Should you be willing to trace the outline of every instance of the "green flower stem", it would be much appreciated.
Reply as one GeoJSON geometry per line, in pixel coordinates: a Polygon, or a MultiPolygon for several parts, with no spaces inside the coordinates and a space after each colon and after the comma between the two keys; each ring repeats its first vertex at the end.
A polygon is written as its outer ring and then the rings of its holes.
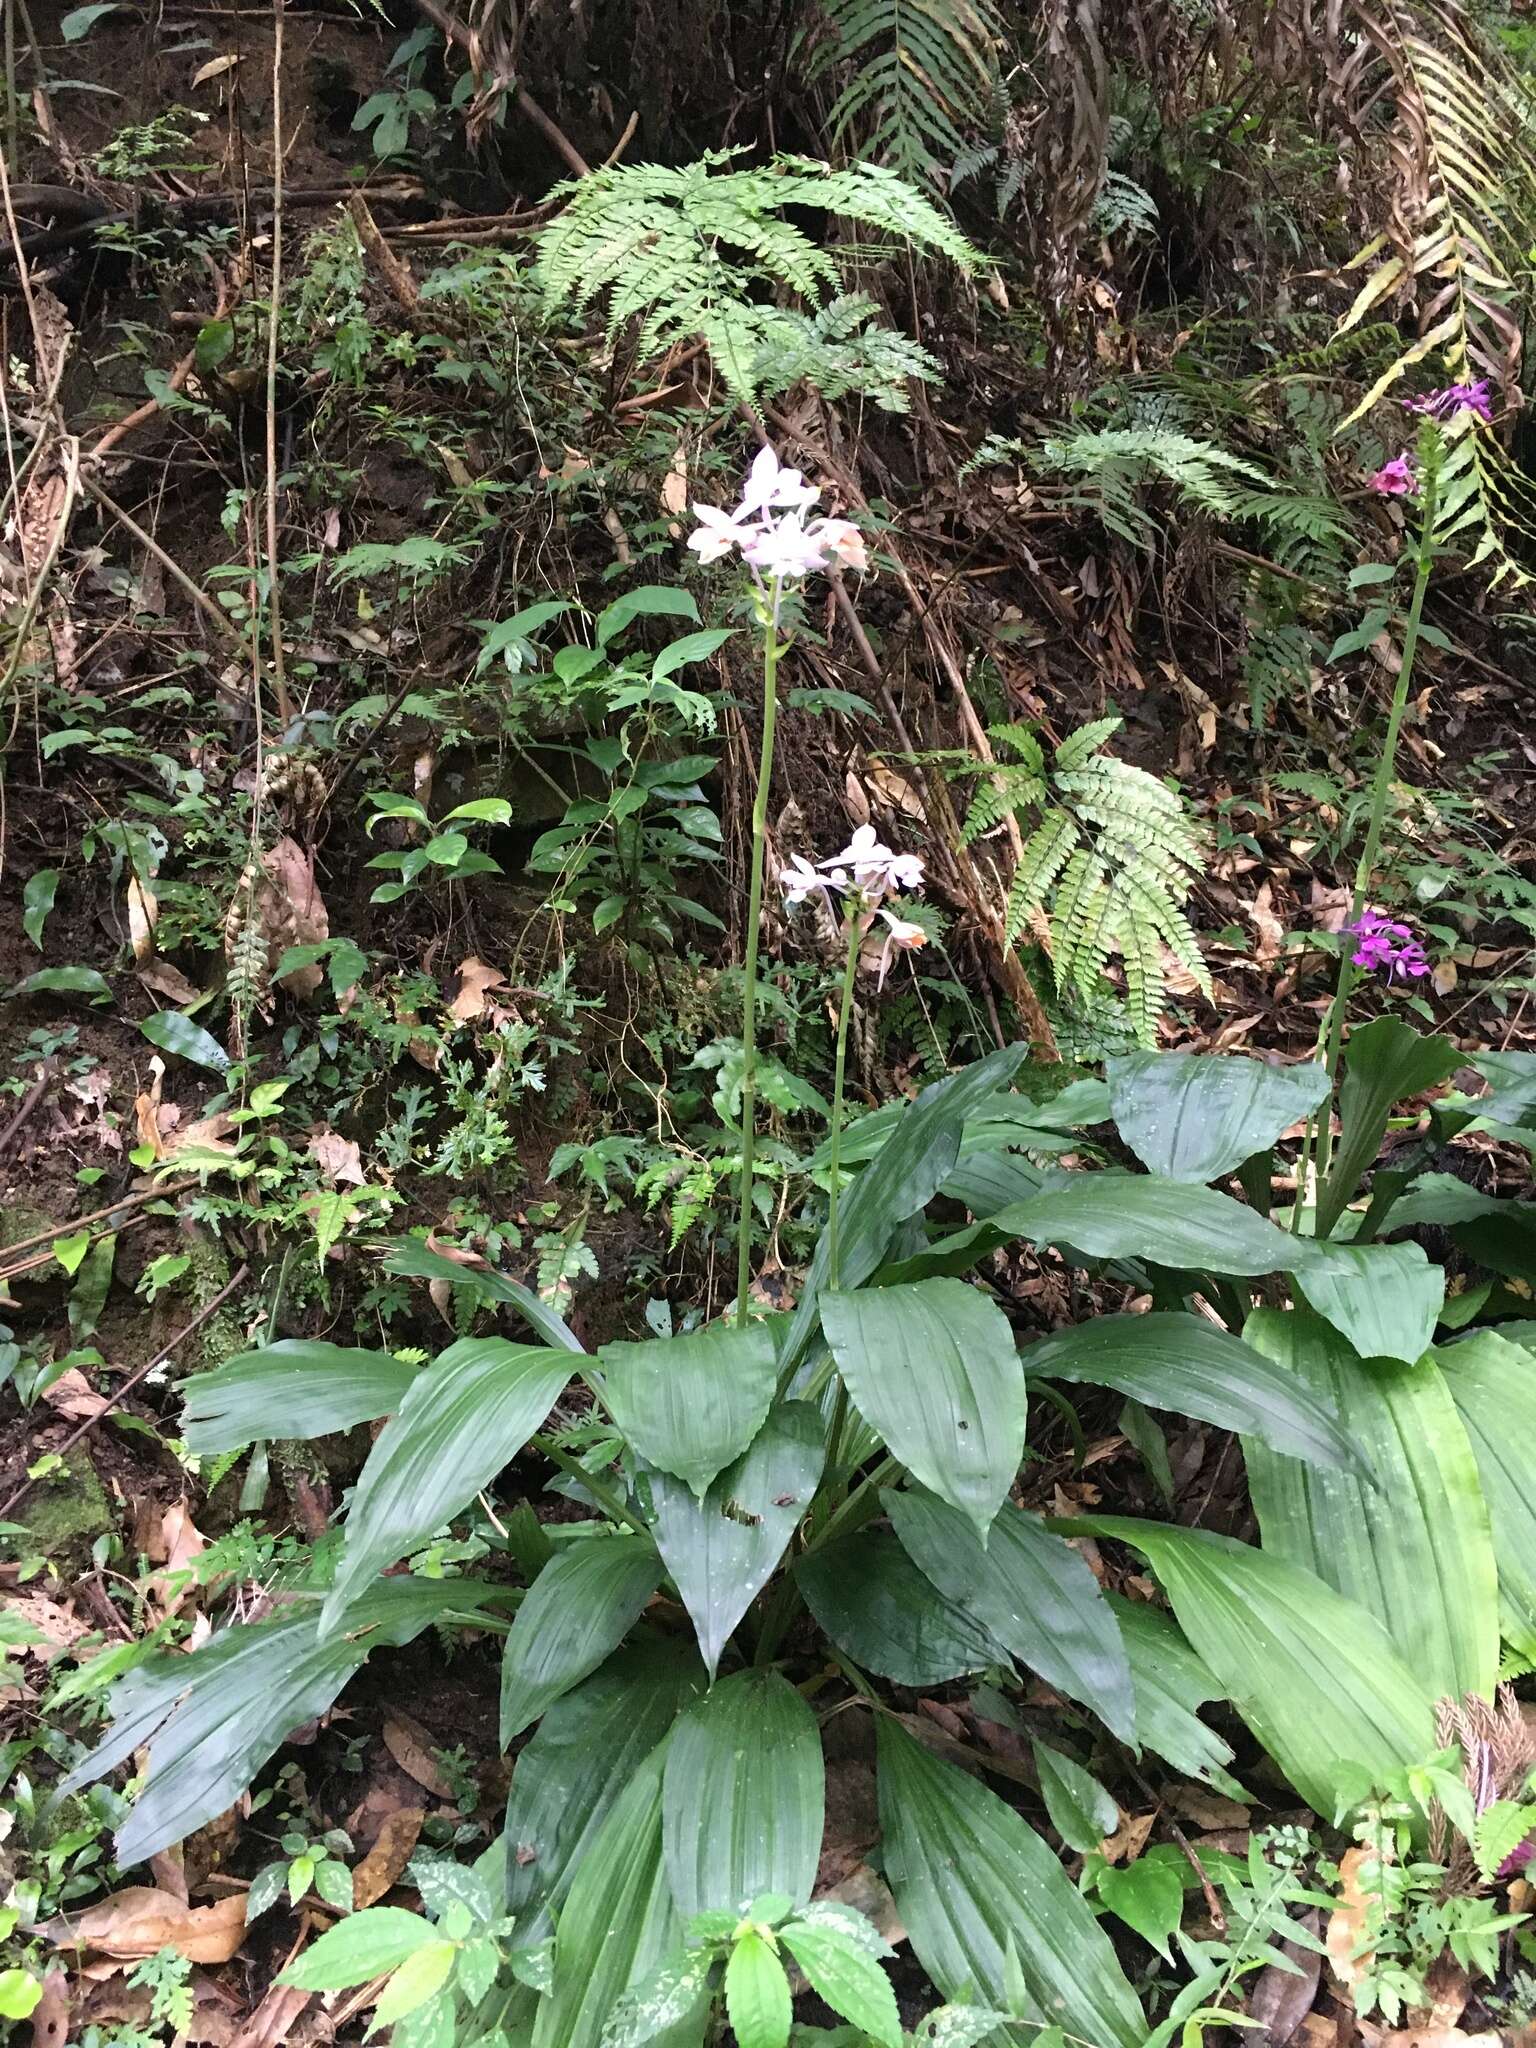
{"type": "Polygon", "coordinates": [[[859,917],[849,916],[846,954],[839,1009],[836,1043],[833,1099],[829,1154],[829,1194],[827,1286],[835,1291],[839,1284],[840,1147],[843,1117],[848,1030],[860,944],[863,934],[863,926],[859,917]]]}
{"type": "MultiPolygon", "coordinates": [[[[1435,559],[1434,533],[1439,493],[1439,459],[1423,461],[1421,516],[1414,582],[1384,742],[1373,785],[1367,832],[1355,873],[1350,922],[1357,921],[1365,906],[1382,839],[1389,791],[1419,643],[1423,608],[1435,559]]],[[[1337,1078],[1348,997],[1359,977],[1346,946],[1340,952],[1338,979],[1328,1022],[1325,1064],[1331,1079],[1337,1078]]],[[[1331,1118],[1326,1106],[1317,1119],[1317,1179],[1319,1186],[1328,1173],[1332,1148],[1331,1118]]]]}
{"type": "Polygon", "coordinates": [[[752,843],[747,926],[743,968],[741,1125],[742,1137],[739,1197],[736,1322],[743,1325],[747,1320],[751,1249],[756,1057],[755,1029],[758,959],[767,815],[773,759],[777,701],[777,669],[783,649],[778,633],[780,582],[773,580],[765,625],[762,739],[752,817],[752,843]]]}

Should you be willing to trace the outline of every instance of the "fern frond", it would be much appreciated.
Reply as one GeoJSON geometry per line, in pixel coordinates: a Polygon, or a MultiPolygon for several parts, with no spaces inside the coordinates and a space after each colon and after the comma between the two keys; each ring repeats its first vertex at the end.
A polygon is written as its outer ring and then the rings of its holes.
{"type": "Polygon", "coordinates": [[[823,0],[822,11],[833,35],[816,48],[809,71],[813,78],[847,70],[847,77],[830,112],[830,130],[835,145],[845,149],[857,130],[860,155],[873,156],[910,179],[938,183],[941,165],[954,163],[966,151],[965,129],[977,126],[997,85],[994,46],[1001,33],[1001,21],[988,0],[823,0]]]}
{"type": "Polygon", "coordinates": [[[788,156],[765,168],[733,168],[734,151],[722,151],[681,168],[650,164],[611,166],[559,188],[566,206],[539,235],[535,276],[547,309],[584,315],[605,299],[608,339],[633,322],[641,359],[654,358],[676,342],[702,339],[731,394],[751,405],[763,389],[783,390],[785,361],[833,397],[857,390],[892,410],[905,404],[905,377],[933,375],[932,359],[912,341],[875,325],[873,301],[838,299],[849,250],[831,254],[785,214],[789,208],[811,207],[875,230],[896,244],[933,250],[970,269],[981,259],[953,222],[912,186],[881,165],[838,168],[788,156]],[[789,295],[811,307],[809,316],[781,303],[789,295]]]}
{"type": "Polygon", "coordinates": [[[1045,899],[1069,860],[1077,841],[1077,827],[1069,812],[1053,810],[1025,843],[1015,871],[1005,912],[1005,943],[1015,945],[1026,926],[1032,924],[1042,910],[1045,899]]]}

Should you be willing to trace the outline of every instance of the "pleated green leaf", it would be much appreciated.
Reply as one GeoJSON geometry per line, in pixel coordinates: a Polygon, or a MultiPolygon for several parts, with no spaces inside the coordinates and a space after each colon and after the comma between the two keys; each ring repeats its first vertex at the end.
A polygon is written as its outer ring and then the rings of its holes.
{"type": "Polygon", "coordinates": [[[1376,1616],[1394,1643],[1411,1646],[1414,1668],[1436,1694],[1493,1693],[1498,1657],[1497,1569],[1489,1519],[1470,1442],[1439,1370],[1430,1358],[1415,1366],[1379,1361],[1368,1369],[1331,1327],[1309,1313],[1260,1310],[1248,1319],[1248,1340],[1324,1398],[1335,1402],[1378,1477],[1374,1487],[1352,1472],[1318,1471],[1250,1439],[1244,1443],[1251,1495],[1266,1552],[1307,1569],[1376,1616]]]}
{"type": "Polygon", "coordinates": [[[1308,1462],[1331,1466],[1359,1465],[1360,1453],[1340,1421],[1337,1407],[1248,1344],[1202,1316],[1175,1312],[1097,1317],[1051,1335],[1021,1352],[1027,1376],[1108,1386],[1140,1402],[1251,1435],[1308,1462]]]}
{"type": "Polygon", "coordinates": [[[584,1854],[590,1848],[618,1794],[669,1731],[682,1707],[704,1691],[704,1673],[696,1659],[681,1653],[676,1640],[647,1639],[626,1645],[579,1685],[549,1707],[516,1761],[506,1813],[506,1905],[516,1921],[517,1946],[536,1944],[550,1931],[549,1913],[560,1906],[584,1854]]]}
{"type": "Polygon", "coordinates": [[[560,1316],[530,1289],[486,1265],[460,1263],[430,1249],[418,1238],[408,1237],[394,1241],[384,1262],[384,1270],[395,1275],[441,1281],[479,1301],[491,1301],[516,1309],[549,1346],[585,1356],[585,1348],[560,1316]]]}
{"type": "Polygon", "coordinates": [[[1137,1051],[1106,1062],[1113,1118],[1123,1139],[1151,1173],[1179,1182],[1202,1183],[1223,1178],[1256,1153],[1267,1151],[1290,1125],[1314,1111],[1330,1093],[1327,1070],[1316,1062],[1276,1067],[1242,1057],[1137,1051]]]}
{"type": "Polygon", "coordinates": [[[1068,1847],[1084,1854],[1095,1849],[1118,1826],[1119,1810],[1115,1799],[1083,1765],[1037,1739],[1031,1741],[1031,1751],[1046,1808],[1054,1828],[1068,1847]]]}
{"type": "Polygon", "coordinates": [[[718,1474],[747,1449],[767,1415],[775,1386],[776,1362],[772,1335],[761,1327],[716,1327],[666,1340],[605,1345],[598,1355],[605,1382],[605,1399],[615,1422],[642,1459],[685,1482],[700,1499],[718,1474]]]}
{"type": "MultiPolygon", "coordinates": [[[[1028,1049],[1021,1044],[1002,1049],[928,1086],[903,1108],[885,1145],[844,1194],[840,1208],[839,1283],[845,1289],[859,1288],[879,1266],[899,1225],[922,1211],[955,1168],[967,1119],[1012,1079],[1028,1049]]],[[[817,1325],[821,1292],[828,1279],[829,1239],[824,1232],[804,1281],[781,1361],[786,1372],[800,1361],[817,1325]]]]}
{"type": "Polygon", "coordinates": [[[598,1536],[574,1544],[543,1568],[521,1604],[505,1643],[501,1690],[501,1740],[504,1748],[561,1696],[593,1672],[615,1650],[660,1584],[663,1560],[649,1542],[633,1536],[598,1536]]]}
{"type": "Polygon", "coordinates": [[[1141,1745],[1185,1774],[1227,1790],[1238,1790],[1225,1769],[1234,1756],[1230,1746],[1198,1717],[1199,1707],[1222,1696],[1220,1685],[1197,1657],[1170,1616],[1159,1610],[1111,1593],[1105,1597],[1118,1622],[1131,1669],[1136,1706],[1136,1726],[1141,1745]]]}
{"type": "Polygon", "coordinates": [[[1361,1358],[1390,1358],[1412,1365],[1428,1351],[1445,1298],[1445,1275],[1441,1266],[1431,1263],[1421,1245],[1407,1242],[1390,1244],[1337,1245],[1328,1264],[1320,1262],[1297,1274],[1297,1285],[1313,1309],[1338,1331],[1361,1358]]]}
{"type": "Polygon", "coordinates": [[[912,1561],[895,1536],[886,1530],[868,1530],[821,1546],[802,1557],[795,1566],[796,1582],[813,1616],[826,1635],[859,1667],[911,1687],[929,1686],[1008,1662],[1008,1652],[973,1618],[943,1595],[912,1561]]]}
{"type": "Polygon", "coordinates": [[[805,1904],[814,1885],[824,1826],[824,1771],[819,1728],[814,1714],[796,1689],[776,1671],[748,1669],[719,1682],[678,1720],[668,1747],[664,1784],[663,1835],[665,1862],[674,1901],[685,1919],[711,1908],[738,1911],[760,1894],[773,1892],[805,1904]]]}
{"type": "Polygon", "coordinates": [[[1438,1036],[1425,1037],[1401,1019],[1389,1013],[1353,1030],[1347,1041],[1344,1078],[1340,1094],[1341,1135],[1331,1169],[1317,1196],[1317,1230],[1320,1237],[1329,1234],[1375,1159],[1395,1104],[1446,1080],[1461,1062],[1462,1055],[1450,1039],[1438,1036]]]}
{"type": "Polygon", "coordinates": [[[308,1438],[346,1430],[394,1412],[418,1376],[418,1369],[385,1353],[305,1339],[287,1339],[238,1356],[185,1382],[183,1434],[190,1450],[199,1456],[214,1455],[269,1437],[308,1438]]]}
{"type": "Polygon", "coordinates": [[[933,1495],[916,1490],[883,1492],[882,1499],[902,1546],[946,1600],[971,1616],[987,1634],[1053,1686],[1088,1705],[1123,1740],[1136,1743],[1135,1706],[1130,1670],[1117,1623],[1086,1560],[1033,1516],[1008,1505],[995,1518],[985,1550],[967,1520],[933,1495]]]}
{"type": "Polygon", "coordinates": [[[1433,1354],[1470,1440],[1492,1527],[1497,1560],[1502,1631],[1507,1641],[1525,1657],[1536,1658],[1536,1355],[1492,1332],[1480,1332],[1460,1342],[1442,1348],[1433,1354]]]}
{"type": "Polygon", "coordinates": [[[373,1446],[358,1482],[346,1524],[344,1548],[321,1625],[337,1627],[347,1605],[367,1580],[437,1532],[517,1455],[548,1414],[571,1375],[571,1359],[565,1352],[487,1337],[457,1342],[419,1373],[373,1446]]]}
{"type": "MultiPolygon", "coordinates": [[[[533,2031],[534,2048],[599,2048],[605,2023],[625,1991],[644,1982],[663,1959],[683,1946],[683,1923],[671,1897],[662,1854],[662,1785],[667,1742],[651,1752],[619,1796],[577,1867],[556,1927],[552,1993],[540,2001],[533,2031]]],[[[653,2038],[653,2048],[699,2048],[705,2033],[709,2002],[702,1998],[693,2013],[653,2038]]]]}
{"type": "Polygon", "coordinates": [[[1023,1453],[1026,1412],[1024,1376],[1010,1327],[999,1308],[975,1288],[955,1280],[937,1279],[913,1285],[825,1295],[822,1302],[823,1327],[841,1375],[858,1410],[917,1479],[966,1515],[983,1538],[1014,1479],[1023,1453]]]}
{"type": "Polygon", "coordinates": [[[1297,1791],[1319,1813],[1331,1818],[1337,1794],[1358,1798],[1363,1778],[1377,1785],[1400,1766],[1422,1762],[1434,1749],[1434,1689],[1404,1661],[1376,1617],[1309,1572],[1253,1547],[1219,1536],[1130,1517],[1076,1517],[1066,1527],[1129,1544],[1150,1559],[1192,1648],[1297,1791]]]}
{"type": "Polygon", "coordinates": [[[1138,2048],[1147,2033],[1143,2014],[1106,1934],[1045,1843],[1013,1808],[975,1779],[921,1747],[890,1715],[877,1718],[880,1809],[886,1874],[913,1947],[925,1970],[947,1999],[1004,2006],[1008,1951],[1017,1957],[1026,1995],[1023,2020],[1064,2029],[1069,2037],[1102,2048],[1138,2048]]]}
{"type": "Polygon", "coordinates": [[[641,1471],[636,1490],[668,1570],[693,1621],[704,1661],[713,1678],[724,1645],[778,1565],[819,1481],[825,1454],[825,1422],[813,1404],[789,1401],[774,1409],[745,1454],[718,1476],[700,1501],[684,1483],[661,1471],[641,1471]]]}

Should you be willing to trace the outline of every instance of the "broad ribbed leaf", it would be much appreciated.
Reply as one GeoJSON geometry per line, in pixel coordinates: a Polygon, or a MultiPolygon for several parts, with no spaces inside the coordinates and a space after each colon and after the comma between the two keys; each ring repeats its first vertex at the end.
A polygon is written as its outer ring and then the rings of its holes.
{"type": "Polygon", "coordinates": [[[549,1706],[594,1671],[617,1648],[659,1585],[663,1561],[650,1543],[634,1536],[598,1536],[574,1544],[543,1568],[522,1602],[505,1643],[501,1690],[501,1741],[504,1748],[549,1706]]]}
{"type": "Polygon", "coordinates": [[[1222,1696],[1220,1686],[1195,1654],[1172,1619],[1159,1609],[1112,1594],[1106,1596],[1119,1625],[1131,1668],[1136,1704],[1137,1732],[1142,1745],[1181,1772],[1224,1789],[1236,1789],[1225,1768],[1234,1756],[1229,1744],[1197,1717],[1199,1707],[1222,1696]]]}
{"type": "Polygon", "coordinates": [[[1444,1269],[1430,1262],[1421,1246],[1414,1243],[1333,1246],[1329,1263],[1319,1262],[1297,1274],[1297,1285],[1313,1309],[1342,1335],[1360,1358],[1390,1358],[1412,1365],[1429,1349],[1445,1297],[1444,1269]]]}
{"type": "Polygon", "coordinates": [[[1076,1517],[1067,1527],[1130,1544],[1150,1558],[1193,1649],[1292,1784],[1316,1811],[1331,1818],[1337,1791],[1358,1798],[1362,1773],[1377,1785],[1402,1765],[1422,1762],[1434,1749],[1434,1689],[1407,1665],[1376,1617],[1310,1573],[1268,1553],[1223,1537],[1125,1517],[1076,1517]]]}
{"type": "Polygon", "coordinates": [[[820,1734],[814,1714],[796,1689],[777,1671],[748,1669],[719,1682],[678,1720],[669,1743],[664,1780],[663,1837],[665,1862],[674,1901],[684,1918],[715,1908],[738,1911],[760,1894],[772,1892],[805,1904],[811,1896],[821,1849],[824,1819],[824,1773],[820,1734]]]}
{"type": "Polygon", "coordinates": [[[1496,1553],[1503,1636],[1524,1656],[1536,1658],[1536,1356],[1498,1334],[1480,1331],[1466,1340],[1439,1349],[1433,1354],[1469,1438],[1492,1528],[1496,1553]]]}
{"type": "Polygon", "coordinates": [[[718,1326],[668,1340],[616,1343],[601,1347],[598,1356],[605,1380],[604,1397],[614,1420],[634,1450],[651,1465],[682,1479],[700,1499],[718,1474],[745,1451],[765,1419],[774,1390],[777,1364],[772,1336],[763,1328],[718,1326]]]}
{"type": "Polygon", "coordinates": [[[1098,1848],[1103,1839],[1117,1829],[1120,1813],[1115,1799],[1094,1776],[1073,1759],[1037,1739],[1031,1741],[1031,1751],[1041,1791],[1052,1824],[1068,1848],[1085,1854],[1098,1848]]]}
{"type": "Polygon", "coordinates": [[[1536,1054],[1505,1051],[1471,1054],[1471,1063],[1489,1084],[1489,1093],[1472,1099],[1469,1105],[1480,1118],[1495,1124],[1527,1128],[1536,1123],[1536,1054]]]}
{"type": "Polygon", "coordinates": [[[938,1989],[950,2000],[1004,2005],[1008,1950],[1016,1954],[1026,1993],[1025,2021],[1064,2029],[1069,2037],[1102,2048],[1140,2048],[1147,2027],[1134,1992],[1121,1970],[1108,1937],[1047,1846],[1014,1809],[975,1779],[922,1748],[891,1716],[877,1716],[880,1805],[885,1871],[915,1952],[938,1989]]]}
{"type": "Polygon", "coordinates": [[[1319,1237],[1327,1237],[1376,1157],[1394,1105],[1447,1079],[1463,1058],[1450,1038],[1423,1036],[1398,1017],[1387,1014],[1353,1030],[1347,1042],[1344,1078],[1340,1095],[1341,1136],[1330,1171],[1318,1195],[1316,1228],[1319,1237]]]}
{"type": "Polygon", "coordinates": [[[417,1377],[375,1443],[359,1479],[348,1516],[342,1557],[323,1614],[323,1626],[336,1627],[350,1599],[368,1579],[430,1537],[495,1477],[537,1431],[571,1375],[570,1355],[544,1346],[515,1346],[499,1338],[466,1339],[452,1346],[417,1377]]]}
{"type": "Polygon", "coordinates": [[[936,1279],[911,1285],[823,1296],[822,1324],[841,1375],[858,1410],[917,1479],[966,1515],[983,1538],[1015,1477],[1023,1452],[1026,1411],[1024,1376],[1010,1327],[1000,1309],[977,1289],[956,1280],[936,1279]]]}
{"type": "Polygon", "coordinates": [[[383,1264],[386,1271],[397,1275],[442,1281],[479,1299],[514,1307],[551,1347],[585,1356],[585,1348],[558,1314],[529,1289],[485,1264],[464,1264],[431,1250],[417,1238],[405,1238],[394,1241],[383,1264]]]}
{"type": "Polygon", "coordinates": [[[700,1651],[713,1678],[724,1645],[778,1565],[820,1479],[825,1453],[825,1422],[814,1404],[788,1401],[774,1409],[744,1456],[721,1473],[700,1502],[682,1482],[661,1471],[641,1471],[636,1488],[667,1569],[695,1625],[700,1651]]]}
{"type": "Polygon", "coordinates": [[[1250,1435],[1311,1463],[1330,1466],[1359,1465],[1361,1454],[1342,1425],[1336,1406],[1239,1338],[1201,1316],[1174,1312],[1097,1317],[1049,1336],[1021,1352],[1027,1376],[1108,1386],[1149,1406],[1172,1411],[1250,1435]]]}
{"type": "Polygon", "coordinates": [[[815,1620],[834,1644],[862,1669],[911,1687],[925,1687],[1009,1661],[1007,1651],[964,1611],[946,1599],[912,1561],[895,1536],[884,1530],[867,1530],[816,1548],[801,1558],[795,1568],[796,1582],[815,1620]]]}
{"type": "Polygon", "coordinates": [[[1116,1621],[1086,1560],[1036,1518],[1010,1505],[998,1512],[985,1551],[967,1519],[933,1495],[916,1490],[883,1492],[882,1499],[903,1548],[946,1600],[967,1613],[991,1637],[1050,1684],[1087,1705],[1127,1744],[1136,1742],[1135,1707],[1129,1664],[1116,1621]]]}
{"type": "Polygon", "coordinates": [[[1223,1178],[1256,1153],[1267,1151],[1291,1124],[1313,1112],[1329,1095],[1328,1071],[1317,1063],[1273,1067],[1242,1057],[1137,1051],[1106,1062],[1113,1117],[1122,1138],[1151,1173],[1181,1182],[1202,1183],[1223,1178]]]}
{"type": "MultiPolygon", "coordinates": [[[[859,1288],[878,1267],[899,1224],[923,1210],[956,1165],[966,1119],[1012,1079],[1028,1049],[1021,1044],[1002,1049],[926,1087],[902,1111],[882,1149],[843,1195],[839,1215],[839,1282],[845,1290],[859,1288]]],[[[786,1373],[798,1364],[817,1324],[820,1292],[828,1280],[829,1240],[824,1232],[804,1282],[781,1362],[786,1373]]]]}
{"type": "MultiPolygon", "coordinates": [[[[662,1782],[667,1742],[648,1756],[615,1802],[575,1872],[556,1928],[553,1993],[540,2001],[533,2033],[534,2048],[598,2048],[607,2018],[626,1990],[643,1982],[664,1958],[683,1946],[683,1924],[672,1901],[662,1856],[662,1782]]],[[[704,2036],[709,2004],[702,1998],[696,2011],[653,2039],[653,2048],[698,2048],[704,2036]]]]}
{"type": "Polygon", "coordinates": [[[119,1681],[111,1693],[112,1731],[60,1787],[70,1792],[97,1780],[147,1746],[149,1765],[143,1790],[115,1839],[117,1861],[127,1867],[176,1844],[231,1807],[292,1730],[325,1712],[374,1646],[404,1644],[433,1622],[473,1614],[496,1590],[474,1581],[426,1581],[403,1577],[376,1581],[350,1605],[336,1629],[322,1625],[316,1602],[283,1608],[271,1623],[223,1628],[200,1651],[154,1657],[119,1681]]]}
{"type": "Polygon", "coordinates": [[[582,1857],[591,1846],[619,1793],[667,1734],[685,1703],[705,1689],[703,1669],[672,1640],[646,1639],[626,1645],[583,1682],[549,1707],[516,1761],[506,1815],[507,1911],[515,1917],[517,1946],[534,1945],[550,1931],[549,1911],[559,1908],[582,1857]]]}
{"type": "Polygon", "coordinates": [[[1367,1369],[1332,1328],[1307,1312],[1260,1310],[1248,1319],[1248,1340],[1337,1407],[1376,1474],[1377,1486],[1352,1473],[1317,1471],[1251,1440],[1244,1444],[1250,1491],[1265,1550],[1315,1574],[1375,1615],[1395,1644],[1412,1647],[1413,1666],[1436,1694],[1493,1693],[1498,1653],[1497,1573],[1489,1519],[1471,1446],[1439,1369],[1428,1357],[1415,1366],[1380,1361],[1367,1369]]]}
{"type": "Polygon", "coordinates": [[[288,1339],[232,1358],[213,1370],[196,1375],[185,1383],[183,1433],[189,1449],[199,1456],[215,1455],[266,1438],[306,1439],[348,1429],[394,1412],[418,1375],[418,1369],[384,1353],[304,1339],[288,1339]]]}

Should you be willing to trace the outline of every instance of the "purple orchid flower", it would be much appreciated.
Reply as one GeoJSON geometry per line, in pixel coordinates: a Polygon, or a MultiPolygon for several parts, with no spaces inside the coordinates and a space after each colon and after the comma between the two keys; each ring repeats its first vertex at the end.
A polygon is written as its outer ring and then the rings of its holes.
{"type": "Polygon", "coordinates": [[[1418,495],[1418,481],[1411,459],[1407,454],[1400,454],[1375,473],[1369,481],[1369,488],[1381,495],[1401,497],[1418,495]]]}
{"type": "Polygon", "coordinates": [[[1342,927],[1343,933],[1356,939],[1356,949],[1351,956],[1354,965],[1368,971],[1385,971],[1391,980],[1400,977],[1419,978],[1429,973],[1429,963],[1421,943],[1406,924],[1386,919],[1377,912],[1365,909],[1356,921],[1342,927]]]}

